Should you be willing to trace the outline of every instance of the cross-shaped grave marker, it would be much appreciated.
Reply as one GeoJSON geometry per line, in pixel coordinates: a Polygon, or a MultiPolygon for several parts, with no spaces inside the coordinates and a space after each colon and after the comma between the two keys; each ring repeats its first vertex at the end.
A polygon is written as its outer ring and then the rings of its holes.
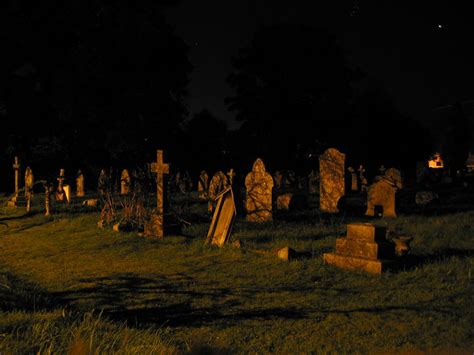
{"type": "Polygon", "coordinates": [[[229,177],[229,185],[232,186],[233,184],[233,179],[236,175],[233,169],[232,168],[227,172],[227,176],[229,177]]]}
{"type": "Polygon", "coordinates": [[[156,237],[163,237],[163,231],[164,221],[163,217],[164,213],[164,174],[169,174],[169,169],[170,165],[163,162],[163,150],[157,150],[157,161],[152,163],[151,164],[151,172],[158,174],[156,179],[157,187],[157,203],[156,212],[154,216],[152,216],[152,222],[154,226],[153,230],[156,237]]]}

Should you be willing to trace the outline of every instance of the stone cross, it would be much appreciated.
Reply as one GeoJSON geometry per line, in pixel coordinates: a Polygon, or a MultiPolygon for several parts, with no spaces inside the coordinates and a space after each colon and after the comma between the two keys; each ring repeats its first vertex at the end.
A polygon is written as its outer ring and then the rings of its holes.
{"type": "Polygon", "coordinates": [[[156,179],[157,187],[157,204],[155,216],[153,218],[153,222],[154,226],[155,236],[159,237],[163,237],[163,230],[164,198],[164,174],[169,174],[169,169],[170,165],[163,162],[163,150],[157,150],[157,160],[151,164],[151,172],[158,174],[156,179]]]}
{"type": "Polygon", "coordinates": [[[232,168],[227,172],[227,176],[229,177],[229,185],[232,186],[233,184],[233,179],[236,175],[233,169],[232,168]]]}
{"type": "Polygon", "coordinates": [[[62,191],[63,190],[63,186],[65,178],[65,169],[60,169],[60,176],[57,178],[58,182],[58,191],[62,191]]]}
{"type": "Polygon", "coordinates": [[[20,164],[17,156],[15,156],[14,161],[13,168],[15,172],[15,196],[18,196],[19,186],[19,176],[20,164]]]}

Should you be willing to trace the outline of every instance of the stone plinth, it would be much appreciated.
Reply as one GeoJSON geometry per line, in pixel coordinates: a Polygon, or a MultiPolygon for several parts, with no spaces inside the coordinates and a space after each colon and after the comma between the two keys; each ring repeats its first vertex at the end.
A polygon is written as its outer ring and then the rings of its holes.
{"type": "Polygon", "coordinates": [[[325,263],[334,265],[341,268],[351,270],[360,270],[372,273],[379,274],[396,265],[394,258],[394,245],[386,240],[386,228],[376,226],[369,224],[357,223],[359,224],[349,224],[347,227],[347,233],[346,237],[336,239],[336,253],[324,253],[323,258],[325,263]]]}

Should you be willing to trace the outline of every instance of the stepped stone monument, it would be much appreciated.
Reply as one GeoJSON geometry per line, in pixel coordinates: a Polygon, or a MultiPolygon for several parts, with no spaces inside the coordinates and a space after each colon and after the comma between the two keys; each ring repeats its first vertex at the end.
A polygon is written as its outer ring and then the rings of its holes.
{"type": "Polygon", "coordinates": [[[391,267],[396,266],[396,261],[393,259],[395,255],[395,245],[386,239],[387,231],[385,227],[379,227],[366,223],[347,224],[347,236],[336,239],[336,253],[324,253],[323,258],[325,263],[334,265],[341,268],[351,270],[360,270],[372,273],[379,274],[391,267]]]}

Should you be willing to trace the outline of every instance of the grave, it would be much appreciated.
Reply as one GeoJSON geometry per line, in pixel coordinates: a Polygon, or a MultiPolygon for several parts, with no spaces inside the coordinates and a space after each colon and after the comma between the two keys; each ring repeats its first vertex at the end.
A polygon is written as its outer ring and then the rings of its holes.
{"type": "Polygon", "coordinates": [[[344,167],[345,159],[345,154],[344,154],[333,148],[329,148],[319,157],[320,171],[320,208],[321,212],[336,213],[340,212],[337,205],[341,197],[344,196],[345,190],[345,171],[344,167]]]}
{"type": "Polygon", "coordinates": [[[206,240],[206,244],[214,244],[222,247],[229,239],[234,221],[236,216],[236,208],[232,188],[229,187],[217,196],[217,203],[209,229],[206,240]]]}
{"type": "Polygon", "coordinates": [[[85,195],[84,184],[84,177],[80,169],[79,169],[77,174],[76,177],[76,196],[81,197],[82,197],[85,195]]]}
{"type": "Polygon", "coordinates": [[[121,174],[121,178],[120,183],[121,181],[121,194],[124,195],[129,194],[130,190],[131,180],[130,175],[127,169],[124,169],[121,174]]]}
{"type": "Polygon", "coordinates": [[[246,217],[247,221],[256,222],[272,221],[272,196],[273,180],[271,175],[266,171],[265,166],[262,160],[259,158],[254,162],[252,170],[246,177],[245,184],[247,191],[246,205],[247,215],[246,217]]]}
{"type": "Polygon", "coordinates": [[[359,270],[375,274],[379,274],[388,269],[397,266],[398,262],[394,260],[395,254],[395,248],[394,244],[387,241],[387,231],[385,227],[380,227],[365,223],[357,223],[353,224],[348,224],[346,237],[336,238],[336,249],[335,253],[327,253],[323,254],[323,259],[325,263],[333,265],[343,269],[352,270],[359,270]]]}
{"type": "Polygon", "coordinates": [[[374,216],[376,205],[383,210],[383,217],[396,217],[395,198],[396,191],[403,187],[401,172],[394,168],[391,168],[386,170],[383,176],[376,177],[375,182],[367,189],[367,209],[365,215],[368,216],[374,216]]]}

